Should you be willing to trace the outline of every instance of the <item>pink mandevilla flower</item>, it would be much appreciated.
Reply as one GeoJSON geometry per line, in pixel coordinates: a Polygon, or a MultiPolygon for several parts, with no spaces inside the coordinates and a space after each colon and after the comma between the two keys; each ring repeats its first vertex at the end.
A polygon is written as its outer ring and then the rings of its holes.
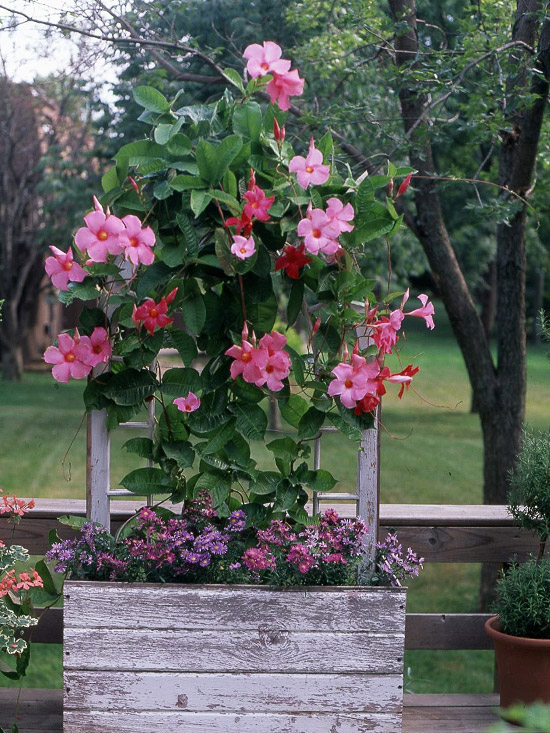
{"type": "Polygon", "coordinates": [[[68,290],[68,281],[82,282],[88,274],[78,263],[74,262],[73,252],[71,248],[65,253],[51,244],[50,249],[54,255],[47,258],[45,262],[45,269],[47,274],[51,277],[52,283],[55,287],[61,290],[68,290]]]}
{"type": "Polygon", "coordinates": [[[339,229],[339,233],[352,231],[354,229],[354,225],[350,224],[354,217],[354,210],[351,204],[347,203],[345,206],[337,197],[332,197],[327,200],[327,207],[326,214],[330,221],[337,223],[339,229]]]}
{"type": "Polygon", "coordinates": [[[255,348],[247,339],[247,334],[244,330],[241,342],[241,346],[234,345],[225,351],[225,355],[233,357],[234,360],[231,364],[230,369],[231,378],[235,379],[241,374],[244,380],[249,383],[254,383],[260,379],[260,373],[256,362],[253,357],[256,352],[255,348]]]}
{"type": "MultiPolygon", "coordinates": [[[[435,311],[433,304],[428,301],[428,296],[424,294],[419,294],[418,299],[422,302],[422,307],[406,313],[404,315],[411,316],[422,317],[425,321],[427,328],[433,329],[435,325],[433,319],[435,311]]],[[[401,310],[403,308],[409,297],[409,290],[408,288],[404,295],[401,306],[401,310]]]]}
{"type": "Polygon", "coordinates": [[[250,219],[255,218],[260,221],[267,221],[270,217],[268,211],[275,199],[275,196],[270,197],[266,197],[264,191],[256,185],[255,185],[243,195],[247,203],[244,206],[244,215],[250,219]]]}
{"type": "Polygon", "coordinates": [[[122,220],[124,224],[125,228],[119,235],[119,242],[124,248],[124,253],[126,260],[130,260],[135,266],[141,263],[148,266],[154,262],[154,255],[151,248],[155,243],[155,235],[151,227],[142,228],[142,224],[139,218],[133,215],[127,215],[122,220]]]}
{"type": "Polygon", "coordinates": [[[180,411],[185,412],[194,412],[200,407],[201,401],[193,392],[189,392],[186,397],[176,398],[174,401],[174,403],[180,411]]]}
{"type": "Polygon", "coordinates": [[[307,218],[303,219],[298,223],[297,230],[298,235],[304,238],[305,249],[312,254],[316,255],[320,252],[331,255],[337,251],[339,244],[335,238],[340,232],[338,223],[330,219],[325,212],[320,209],[313,209],[308,212],[307,218]]]}
{"type": "Polygon", "coordinates": [[[262,47],[258,44],[252,44],[248,46],[243,53],[243,57],[248,60],[247,67],[247,71],[251,78],[255,78],[275,73],[280,74],[285,74],[289,71],[291,64],[290,60],[281,59],[282,51],[279,45],[270,41],[264,41],[262,47]]]}
{"type": "Polygon", "coordinates": [[[290,372],[290,357],[288,353],[283,350],[287,340],[285,336],[276,332],[272,332],[272,334],[265,334],[259,342],[259,346],[253,358],[261,376],[254,383],[259,387],[265,385],[272,391],[280,391],[284,386],[282,380],[286,378],[290,372]]]}
{"type": "Polygon", "coordinates": [[[298,184],[304,189],[307,189],[310,184],[317,185],[323,184],[328,180],[330,173],[330,166],[323,164],[323,156],[320,150],[316,149],[312,137],[307,157],[300,156],[296,156],[291,159],[289,166],[289,172],[296,172],[298,184]]]}
{"type": "Polygon", "coordinates": [[[251,236],[247,239],[239,235],[233,235],[233,243],[231,246],[231,252],[237,257],[242,260],[252,257],[256,251],[255,243],[253,237],[251,236]]]}
{"type": "MultiPolygon", "coordinates": [[[[87,363],[94,367],[103,362],[104,363],[108,362],[112,354],[112,347],[110,343],[109,336],[105,328],[101,327],[95,327],[94,330],[89,338],[89,346],[90,348],[87,363]]],[[[83,341],[87,337],[82,337],[81,341],[83,341]]]]}
{"type": "Polygon", "coordinates": [[[270,97],[270,101],[274,104],[276,101],[280,109],[284,111],[290,109],[290,96],[299,96],[303,93],[304,83],[304,79],[300,78],[298,71],[295,69],[283,74],[274,73],[273,78],[267,85],[266,90],[270,97]]]}
{"type": "Polygon", "coordinates": [[[81,228],[76,232],[75,242],[80,251],[87,251],[89,258],[94,262],[106,262],[108,254],[117,255],[123,251],[123,246],[119,241],[119,235],[125,227],[121,219],[104,212],[100,203],[94,198],[95,210],[86,215],[84,219],[86,226],[81,228]]]}
{"type": "Polygon", "coordinates": [[[90,361],[90,341],[88,337],[80,338],[76,330],[74,340],[68,333],[62,333],[58,335],[58,347],[51,346],[46,349],[44,356],[45,363],[54,364],[52,374],[56,381],[63,382],[68,382],[70,377],[77,379],[83,379],[89,374],[92,368],[90,361]]]}
{"type": "Polygon", "coordinates": [[[331,371],[336,376],[329,385],[328,392],[330,396],[339,396],[343,405],[348,408],[354,408],[358,401],[362,400],[367,393],[376,391],[376,378],[381,370],[377,361],[367,363],[365,358],[353,353],[350,364],[342,362],[331,371]]]}

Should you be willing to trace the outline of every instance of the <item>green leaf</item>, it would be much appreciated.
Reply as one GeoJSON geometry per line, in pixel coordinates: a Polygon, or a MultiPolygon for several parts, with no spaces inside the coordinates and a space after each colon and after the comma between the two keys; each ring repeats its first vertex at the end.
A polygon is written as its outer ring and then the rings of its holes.
{"type": "Polygon", "coordinates": [[[273,493],[276,490],[281,478],[279,473],[266,471],[268,472],[260,472],[255,479],[250,484],[250,490],[259,495],[264,495],[273,493]]]}
{"type": "Polygon", "coordinates": [[[227,169],[224,175],[222,180],[223,190],[235,198],[236,198],[238,194],[238,190],[236,178],[234,173],[229,169],[227,169]]]}
{"type": "Polygon", "coordinates": [[[232,263],[232,258],[227,238],[228,236],[225,230],[221,228],[216,228],[215,233],[215,252],[217,259],[225,274],[231,276],[235,274],[235,270],[232,263]]]}
{"type": "Polygon", "coordinates": [[[118,405],[128,406],[137,404],[153,394],[157,386],[156,380],[153,374],[146,370],[127,369],[113,376],[106,387],[104,393],[118,405]]]}
{"type": "Polygon", "coordinates": [[[75,298],[83,301],[94,300],[99,297],[99,291],[95,285],[86,283],[87,282],[78,283],[70,282],[68,285],[68,290],[59,292],[58,296],[58,300],[65,305],[70,305],[75,298]]]}
{"type": "Polygon", "coordinates": [[[244,94],[245,92],[243,81],[238,71],[232,68],[227,68],[223,70],[223,76],[227,79],[235,86],[244,94]]]}
{"type": "Polygon", "coordinates": [[[298,438],[305,439],[315,437],[318,433],[324,421],[325,414],[314,407],[310,407],[300,420],[298,427],[298,438]]]}
{"type": "Polygon", "coordinates": [[[330,131],[327,131],[319,141],[317,147],[323,154],[323,158],[326,160],[331,157],[333,152],[334,146],[333,139],[330,131]]]}
{"type": "Polygon", "coordinates": [[[150,86],[138,86],[133,89],[133,96],[136,103],[147,110],[160,113],[170,111],[170,105],[168,101],[160,91],[150,86]]]}
{"type": "Polygon", "coordinates": [[[43,588],[50,596],[56,597],[60,595],[59,590],[56,586],[50,571],[43,559],[37,561],[35,565],[35,569],[40,576],[43,582],[43,588]]]}
{"type": "Polygon", "coordinates": [[[176,460],[180,468],[185,468],[190,467],[193,465],[195,454],[193,447],[189,441],[178,441],[162,444],[162,449],[167,457],[176,460]]]}
{"type": "Polygon", "coordinates": [[[233,116],[233,131],[245,139],[258,141],[259,139],[262,127],[262,114],[260,106],[258,103],[252,101],[236,107],[233,116]]]}
{"type": "Polygon", "coordinates": [[[212,185],[215,186],[221,179],[230,165],[239,153],[243,147],[242,138],[236,135],[228,135],[217,147],[202,139],[198,144],[196,150],[196,156],[200,174],[202,178],[212,185]]]}
{"type": "Polygon", "coordinates": [[[161,383],[159,388],[162,393],[174,397],[185,397],[192,391],[195,395],[202,390],[202,384],[200,375],[195,369],[189,368],[173,368],[164,372],[161,383]]]}
{"type": "Polygon", "coordinates": [[[101,177],[101,184],[104,192],[107,193],[110,191],[119,187],[119,182],[117,173],[115,165],[107,170],[105,174],[101,177]]]}
{"type": "Polygon", "coordinates": [[[221,474],[204,472],[199,478],[195,485],[195,494],[201,490],[207,490],[212,497],[214,508],[220,506],[228,497],[231,490],[231,482],[228,476],[221,474]]]}
{"type": "Polygon", "coordinates": [[[268,423],[267,417],[263,410],[257,404],[251,404],[242,406],[234,402],[229,408],[237,419],[237,430],[248,439],[253,440],[263,440],[268,423]]]}
{"type": "Polygon", "coordinates": [[[171,269],[163,262],[155,262],[155,263],[147,267],[144,273],[140,278],[135,289],[139,301],[149,295],[154,288],[169,281],[171,273],[171,269]]]}
{"type": "Polygon", "coordinates": [[[177,133],[172,135],[166,146],[169,153],[175,156],[185,156],[191,152],[191,141],[185,134],[177,133]]]}
{"type": "Polygon", "coordinates": [[[164,146],[170,138],[172,133],[173,127],[171,124],[160,124],[155,128],[154,133],[154,138],[157,143],[164,146]]]}
{"type": "Polygon", "coordinates": [[[287,344],[284,349],[289,353],[291,360],[292,365],[292,369],[296,383],[301,387],[304,383],[305,379],[304,364],[304,358],[299,354],[291,347],[287,344]]]}
{"type": "Polygon", "coordinates": [[[221,426],[212,438],[208,442],[201,451],[201,455],[204,456],[210,455],[216,453],[223,448],[226,444],[234,435],[236,426],[236,420],[232,418],[228,422],[221,426]]]}
{"type": "Polygon", "coordinates": [[[280,458],[289,463],[295,460],[298,456],[298,452],[299,448],[296,442],[286,435],[284,438],[277,439],[267,444],[266,448],[273,453],[275,457],[280,458]]]}
{"type": "Polygon", "coordinates": [[[279,483],[276,492],[276,502],[273,508],[276,511],[287,511],[293,507],[299,495],[299,488],[290,484],[288,481],[284,480],[279,483]]]}
{"type": "MultiPolygon", "coordinates": [[[[150,140],[140,140],[123,146],[116,154],[113,158],[117,161],[124,159],[128,160],[129,166],[139,166],[147,164],[154,160],[160,161],[160,166],[157,170],[162,169],[165,165],[164,158],[166,153],[165,148],[150,140]]],[[[145,172],[142,169],[141,173],[145,172]]]]}
{"type": "Polygon", "coordinates": [[[191,197],[190,204],[195,217],[199,217],[202,212],[206,209],[211,200],[209,193],[203,190],[192,189],[191,193],[191,197]]]}
{"type": "Polygon", "coordinates": [[[298,395],[293,394],[292,393],[288,399],[279,401],[279,407],[281,414],[285,421],[295,428],[298,428],[301,418],[308,410],[308,405],[307,401],[298,395]]]}
{"type": "Polygon", "coordinates": [[[204,190],[207,188],[207,184],[202,180],[195,176],[182,174],[174,177],[169,183],[170,187],[179,192],[190,190],[204,190]]]}
{"type": "Polygon", "coordinates": [[[390,232],[395,227],[395,221],[386,207],[377,201],[372,201],[368,209],[363,212],[361,216],[356,219],[356,227],[353,233],[355,244],[363,244],[390,232]]]}
{"type": "Polygon", "coordinates": [[[287,307],[287,323],[289,327],[294,324],[301,310],[303,301],[304,291],[304,284],[303,280],[297,280],[293,282],[291,289],[287,307]]]}
{"type": "Polygon", "coordinates": [[[240,375],[238,378],[230,383],[230,388],[233,393],[237,397],[244,402],[257,403],[261,401],[265,397],[265,393],[258,387],[253,384],[244,381],[240,375]]]}
{"type": "Polygon", "coordinates": [[[130,453],[134,453],[146,459],[151,460],[153,459],[153,442],[151,439],[143,437],[136,437],[125,442],[121,447],[130,453]]]}
{"type": "Polygon", "coordinates": [[[197,233],[190,219],[185,214],[177,213],[176,216],[176,220],[179,228],[184,235],[188,257],[196,257],[199,251],[199,241],[197,233]]]}
{"type": "Polygon", "coordinates": [[[144,467],[133,471],[126,475],[120,482],[123,487],[135,494],[141,495],[158,494],[168,494],[172,492],[174,484],[166,474],[160,468],[144,467]]]}
{"type": "Polygon", "coordinates": [[[73,515],[63,515],[58,518],[58,522],[72,529],[79,529],[90,520],[86,517],[73,515]]]}
{"type": "Polygon", "coordinates": [[[190,331],[197,335],[201,333],[206,319],[206,310],[202,296],[198,294],[190,298],[187,298],[182,302],[181,307],[182,314],[185,324],[190,331]]]}
{"type": "Polygon", "coordinates": [[[172,329],[169,333],[169,339],[178,352],[183,362],[188,367],[194,359],[198,356],[198,350],[194,339],[188,334],[183,331],[172,329]]]}
{"type": "Polygon", "coordinates": [[[189,437],[189,432],[184,421],[184,413],[179,410],[175,404],[169,404],[160,412],[159,419],[159,429],[161,441],[164,443],[171,443],[177,441],[184,441],[189,437]]]}
{"type": "Polygon", "coordinates": [[[223,191],[211,189],[207,192],[211,198],[216,200],[224,204],[234,216],[240,216],[242,207],[240,203],[231,195],[223,191]]]}
{"type": "Polygon", "coordinates": [[[327,492],[334,488],[337,482],[337,480],[327,471],[323,469],[321,469],[314,471],[308,471],[303,482],[312,490],[318,492],[327,492]]]}

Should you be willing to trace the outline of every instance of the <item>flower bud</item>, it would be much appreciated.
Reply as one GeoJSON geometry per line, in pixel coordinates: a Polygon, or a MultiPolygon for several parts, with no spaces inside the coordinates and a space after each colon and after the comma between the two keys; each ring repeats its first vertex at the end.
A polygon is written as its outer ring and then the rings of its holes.
{"type": "Polygon", "coordinates": [[[251,190],[255,187],[256,183],[255,174],[254,175],[254,171],[251,167],[250,171],[250,175],[248,185],[248,189],[251,190]]]}
{"type": "Polygon", "coordinates": [[[404,180],[399,187],[397,192],[396,199],[397,200],[401,195],[405,193],[409,186],[413,174],[411,172],[404,180]]]}
{"type": "Polygon", "coordinates": [[[321,316],[318,316],[312,329],[312,335],[316,334],[319,330],[321,323],[321,316]]]}
{"type": "Polygon", "coordinates": [[[274,118],[273,123],[273,131],[275,140],[279,143],[283,142],[285,138],[286,134],[285,128],[284,126],[280,126],[276,118],[274,118]]]}
{"type": "Polygon", "coordinates": [[[130,177],[129,176],[129,180],[135,192],[139,195],[140,193],[140,191],[137,183],[134,178],[130,177]]]}

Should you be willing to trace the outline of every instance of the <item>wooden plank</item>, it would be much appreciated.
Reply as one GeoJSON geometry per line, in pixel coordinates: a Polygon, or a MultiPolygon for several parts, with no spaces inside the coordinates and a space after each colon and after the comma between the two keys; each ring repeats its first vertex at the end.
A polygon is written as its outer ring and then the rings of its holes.
{"type": "Polygon", "coordinates": [[[65,628],[64,653],[65,669],[96,670],[121,670],[204,672],[227,671],[305,673],[335,673],[358,672],[379,674],[402,673],[404,634],[392,634],[293,632],[265,629],[261,628],[251,631],[233,630],[229,631],[181,630],[151,629],[145,634],[143,629],[94,629],[92,634],[88,628],[65,628]]]}
{"type": "MultiPolygon", "coordinates": [[[[105,409],[92,411],[87,417],[87,453],[86,476],[86,514],[92,521],[97,522],[109,529],[110,517],[109,497],[107,493],[110,487],[110,436],[106,426],[107,413],[105,409]]],[[[106,365],[101,365],[94,370],[94,376],[104,371],[106,365]]]]}
{"type": "MultiPolygon", "coordinates": [[[[512,516],[508,512],[506,505],[428,504],[382,504],[380,506],[380,517],[382,525],[395,526],[516,526],[512,516]]],[[[64,514],[76,514],[85,515],[85,501],[76,499],[49,499],[37,498],[29,516],[54,518],[64,514]]],[[[122,522],[143,505],[143,500],[118,500],[111,502],[111,517],[119,518],[122,522]]],[[[353,516],[355,512],[354,504],[334,502],[332,505],[344,516],[353,516]]]]}
{"type": "Polygon", "coordinates": [[[64,705],[66,710],[119,710],[124,718],[127,711],[176,711],[180,709],[190,713],[204,712],[304,713],[357,713],[374,712],[399,713],[402,709],[402,675],[381,675],[272,674],[203,674],[176,672],[123,672],[112,671],[99,675],[95,672],[70,671],[66,674],[64,705]]]}
{"type": "Polygon", "coordinates": [[[123,720],[117,712],[107,712],[94,710],[89,712],[75,711],[66,711],[64,718],[64,733],[141,733],[152,731],[169,731],[169,733],[401,733],[401,716],[388,714],[360,714],[350,715],[343,713],[325,715],[312,713],[287,716],[282,714],[242,713],[188,713],[176,711],[159,713],[143,712],[126,713],[123,720]]]}
{"type": "Polygon", "coordinates": [[[303,631],[366,631],[372,633],[401,633],[404,627],[405,601],[405,589],[317,587],[272,589],[265,586],[231,586],[95,583],[84,581],[68,581],[65,585],[65,626],[92,629],[108,626],[113,628],[170,629],[194,628],[199,629],[225,629],[258,630],[259,623],[269,630],[303,631]],[[107,622],[105,610],[109,609],[107,622]]]}
{"type": "MultiPolygon", "coordinates": [[[[406,618],[405,649],[492,649],[489,638],[484,634],[483,623],[490,614],[467,614],[407,613],[406,618]]],[[[52,608],[41,618],[38,626],[33,629],[33,640],[38,643],[63,643],[63,608],[52,608]]]]}
{"type": "MultiPolygon", "coordinates": [[[[481,562],[490,562],[501,563],[509,561],[515,554],[519,560],[524,560],[532,553],[536,553],[538,546],[536,534],[512,527],[450,527],[402,526],[397,528],[398,540],[406,547],[410,547],[428,562],[458,562],[462,563],[481,562]]],[[[381,528],[381,536],[383,537],[383,531],[387,528],[381,528]]]]}
{"type": "Polygon", "coordinates": [[[408,613],[406,618],[405,649],[445,649],[449,650],[466,649],[493,649],[493,644],[485,632],[484,623],[491,614],[414,614],[408,613]]]}
{"type": "Polygon", "coordinates": [[[18,726],[19,733],[48,733],[53,732],[62,733],[62,690],[46,690],[22,689],[18,700],[18,690],[14,688],[0,688],[0,727],[9,732],[14,719],[18,726]]]}
{"type": "Polygon", "coordinates": [[[356,480],[357,502],[357,514],[364,519],[368,527],[368,531],[364,543],[364,555],[359,572],[359,577],[362,582],[368,582],[367,577],[372,576],[372,571],[374,567],[379,527],[380,495],[380,437],[379,424],[380,408],[378,407],[375,413],[375,419],[373,429],[362,431],[360,448],[357,455],[357,476],[356,480]]]}

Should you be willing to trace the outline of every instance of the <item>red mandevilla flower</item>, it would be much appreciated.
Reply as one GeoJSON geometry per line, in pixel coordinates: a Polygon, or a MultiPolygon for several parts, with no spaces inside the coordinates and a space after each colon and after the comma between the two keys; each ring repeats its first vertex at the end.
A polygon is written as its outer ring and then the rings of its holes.
{"type": "Polygon", "coordinates": [[[168,304],[173,301],[179,288],[175,288],[165,297],[164,297],[157,303],[152,299],[148,299],[145,303],[138,307],[134,305],[132,316],[133,323],[139,328],[143,325],[152,336],[156,327],[162,328],[172,323],[174,319],[167,316],[168,304]]]}
{"type": "Polygon", "coordinates": [[[300,269],[314,260],[310,257],[307,257],[304,253],[305,249],[305,245],[302,243],[298,248],[291,245],[287,245],[284,250],[282,255],[275,261],[275,271],[284,270],[289,277],[293,279],[300,279],[300,269]]]}

